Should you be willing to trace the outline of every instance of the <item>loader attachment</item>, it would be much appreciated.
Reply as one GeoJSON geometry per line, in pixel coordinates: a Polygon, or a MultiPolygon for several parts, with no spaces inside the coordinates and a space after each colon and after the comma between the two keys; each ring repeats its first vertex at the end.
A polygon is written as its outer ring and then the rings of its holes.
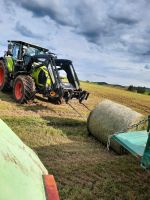
{"type": "Polygon", "coordinates": [[[55,59],[56,68],[58,72],[60,83],[60,85],[63,91],[63,97],[65,100],[67,102],[72,99],[74,98],[79,100],[80,104],[83,100],[87,100],[89,95],[89,92],[86,91],[81,89],[79,80],[74,68],[74,67],[71,60],[63,59],[55,59]]]}

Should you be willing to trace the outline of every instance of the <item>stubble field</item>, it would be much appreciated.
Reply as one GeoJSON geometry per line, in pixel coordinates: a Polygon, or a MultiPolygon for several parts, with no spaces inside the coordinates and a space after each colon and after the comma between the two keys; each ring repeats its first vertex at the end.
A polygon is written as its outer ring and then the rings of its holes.
{"type": "Polygon", "coordinates": [[[128,92],[122,89],[91,84],[82,82],[82,87],[91,93],[88,101],[84,105],[80,104],[74,100],[68,104],[56,105],[51,104],[37,96],[33,103],[22,105],[16,104],[11,94],[5,94],[0,92],[0,118],[4,120],[22,140],[36,152],[50,173],[54,175],[57,182],[61,200],[78,200],[121,199],[131,199],[148,200],[150,196],[150,174],[142,169],[140,168],[139,161],[130,155],[119,156],[112,152],[108,152],[104,146],[98,142],[93,137],[89,137],[86,128],[86,119],[90,111],[97,103],[106,98],[125,105],[145,115],[150,114],[150,96],[128,92]]]}

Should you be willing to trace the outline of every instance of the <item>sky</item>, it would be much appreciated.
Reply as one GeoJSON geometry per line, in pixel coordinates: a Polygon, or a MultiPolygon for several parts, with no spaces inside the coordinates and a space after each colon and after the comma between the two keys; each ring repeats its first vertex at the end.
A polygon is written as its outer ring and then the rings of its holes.
{"type": "Polygon", "coordinates": [[[60,58],[68,59],[72,60],[80,80],[84,80],[106,82],[114,84],[142,86],[150,87],[150,11],[150,0],[77,0],[73,1],[67,0],[11,0],[1,0],[0,3],[0,56],[7,48],[7,40],[21,40],[40,45],[47,48],[54,53],[60,58]]]}

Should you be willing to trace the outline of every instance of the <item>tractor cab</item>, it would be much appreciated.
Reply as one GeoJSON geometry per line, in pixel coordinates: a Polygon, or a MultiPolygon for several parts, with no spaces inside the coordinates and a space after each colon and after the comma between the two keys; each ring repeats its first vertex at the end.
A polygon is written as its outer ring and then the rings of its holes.
{"type": "Polygon", "coordinates": [[[25,55],[33,56],[41,54],[43,54],[49,51],[48,49],[32,44],[21,41],[8,41],[8,52],[7,50],[6,54],[12,56],[14,60],[22,60],[24,55],[27,54],[25,55]]]}
{"type": "Polygon", "coordinates": [[[40,54],[44,54],[49,51],[48,50],[48,49],[43,48],[36,45],[35,45],[21,41],[8,41],[8,49],[5,54],[4,57],[5,60],[7,64],[9,75],[14,77],[19,73],[22,71],[26,71],[26,69],[24,67],[25,64],[27,64],[31,57],[32,56],[38,55],[40,54]]]}
{"type": "Polygon", "coordinates": [[[39,46],[32,44],[21,41],[8,41],[8,49],[5,55],[5,57],[7,61],[8,65],[10,65],[10,70],[14,72],[14,73],[19,71],[23,71],[23,66],[28,63],[29,59],[30,61],[31,56],[34,56],[44,54],[49,51],[48,50],[48,49],[43,48],[39,46]]]}

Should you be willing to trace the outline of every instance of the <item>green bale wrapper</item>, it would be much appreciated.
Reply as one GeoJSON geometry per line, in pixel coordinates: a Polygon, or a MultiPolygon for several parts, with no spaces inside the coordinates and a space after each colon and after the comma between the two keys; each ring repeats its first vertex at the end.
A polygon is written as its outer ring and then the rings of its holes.
{"type": "Polygon", "coordinates": [[[46,197],[44,184],[43,179],[43,175],[48,175],[48,172],[41,162],[36,154],[18,138],[10,128],[1,120],[0,121],[0,200],[31,200],[29,199],[36,200],[46,200],[46,197]]]}

